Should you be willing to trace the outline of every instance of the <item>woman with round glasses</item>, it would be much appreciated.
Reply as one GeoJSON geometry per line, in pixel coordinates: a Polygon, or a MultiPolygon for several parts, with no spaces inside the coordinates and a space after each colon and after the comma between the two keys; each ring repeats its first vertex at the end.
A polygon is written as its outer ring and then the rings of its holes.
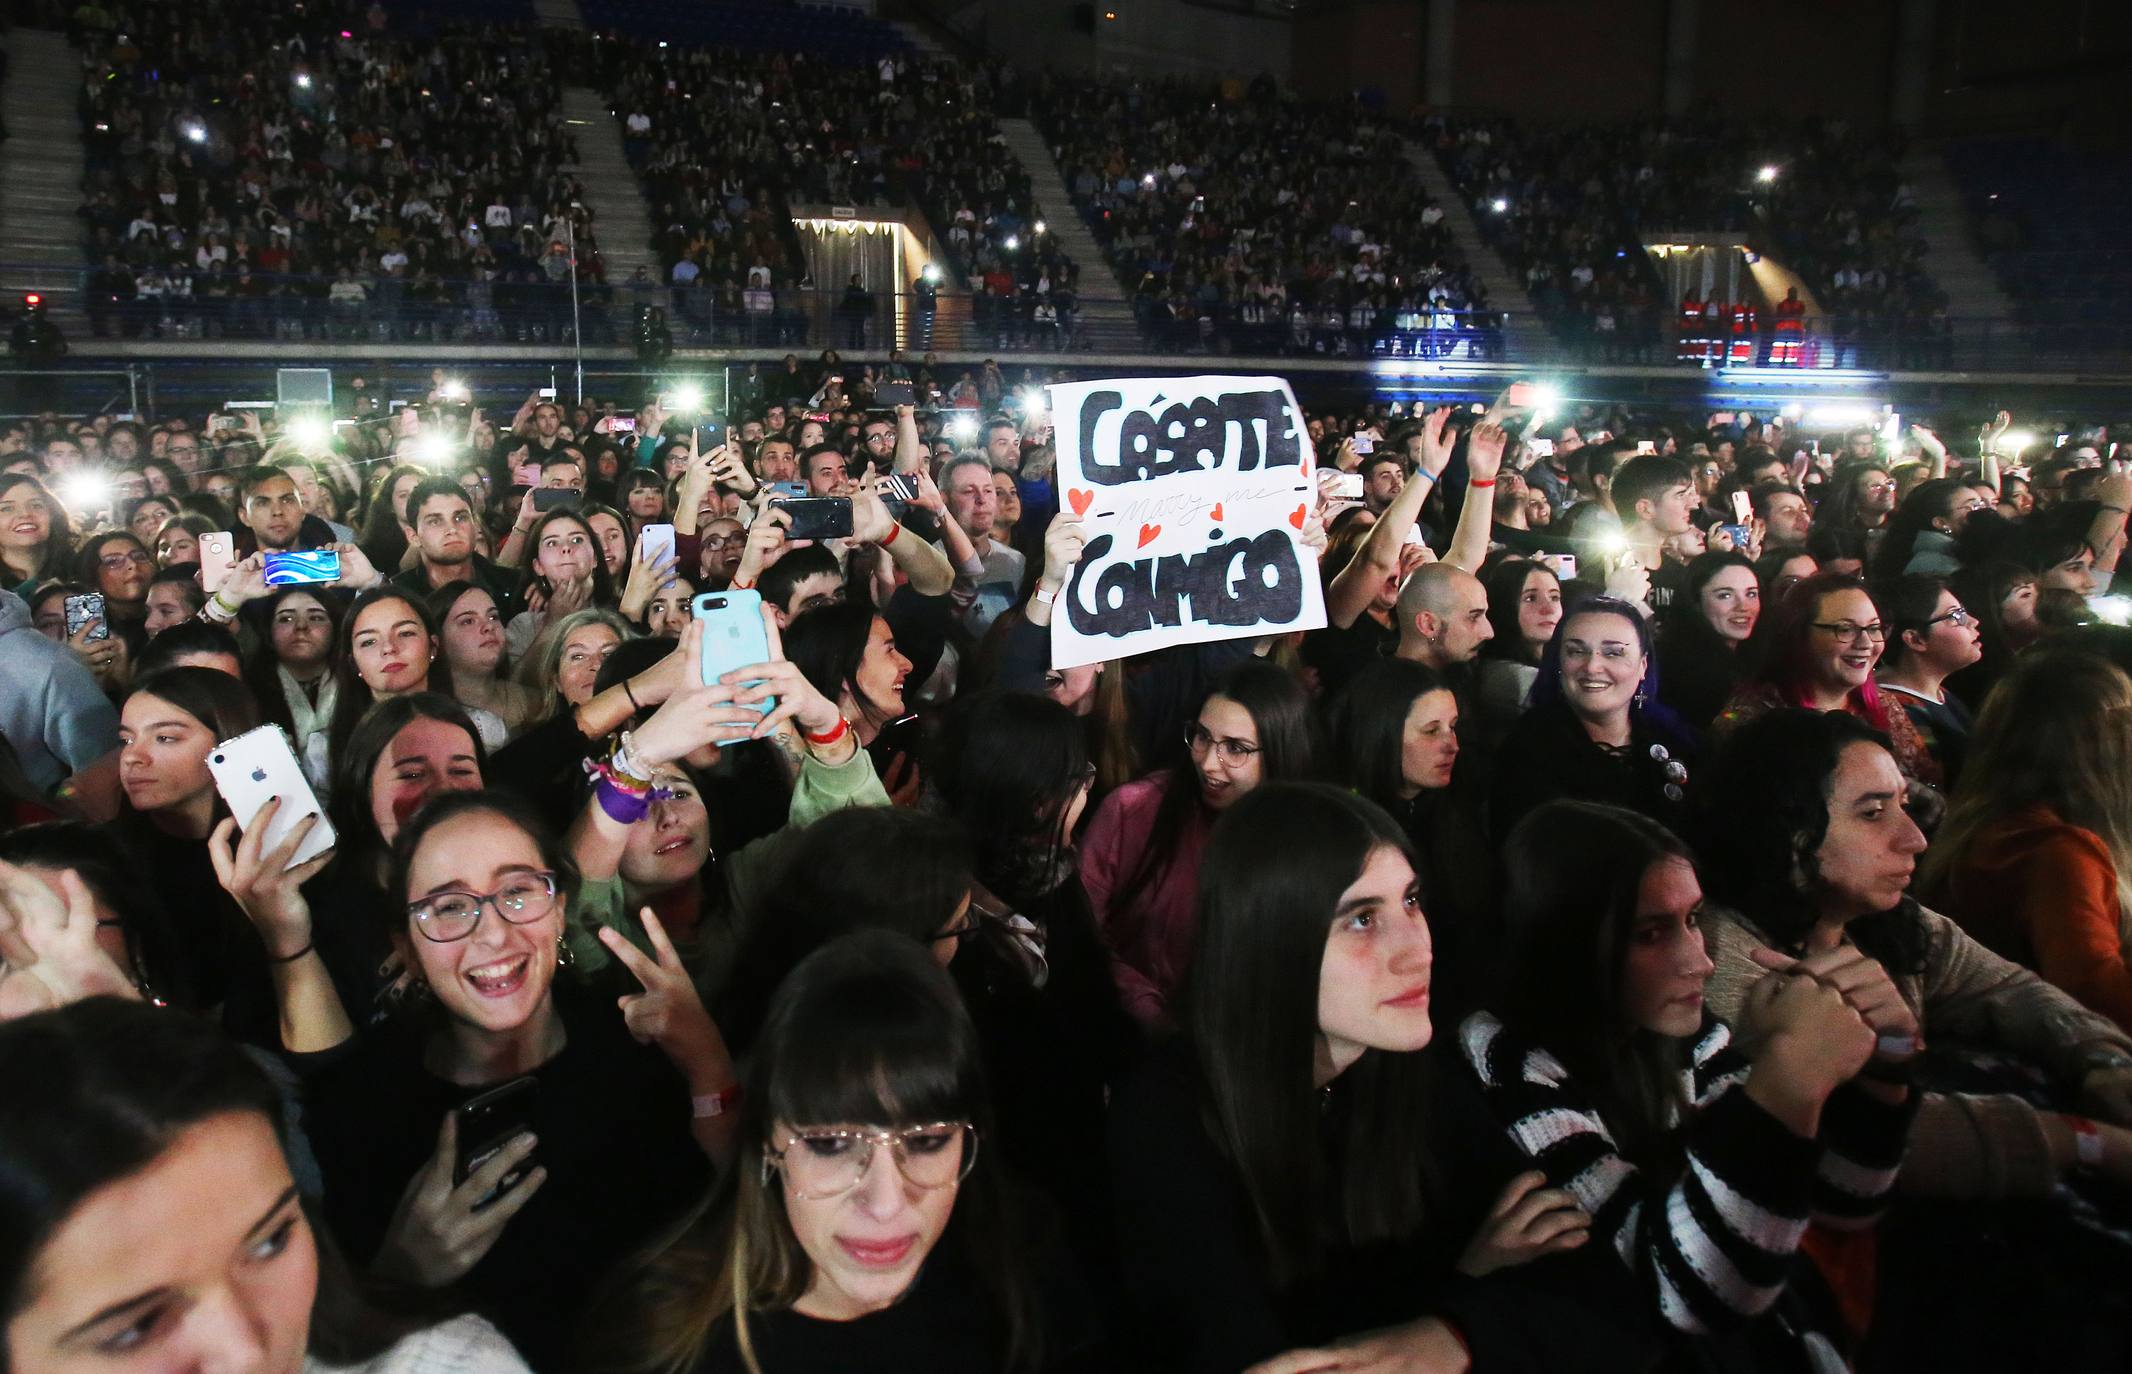
{"type": "Polygon", "coordinates": [[[1263,659],[1248,659],[1223,677],[1185,729],[1184,748],[1169,768],[1117,789],[1097,809],[1080,847],[1080,878],[1112,956],[1113,970],[1128,1010],[1145,1025],[1161,1024],[1190,964],[1197,939],[1196,898],[1202,853],[1218,815],[1262,783],[1307,777],[1314,755],[1308,696],[1292,675],[1263,659]]]}
{"type": "Polygon", "coordinates": [[[1027,1246],[1011,1235],[1000,1174],[983,1148],[990,1107],[977,1034],[951,981],[915,942],[886,930],[851,934],[807,957],[781,984],[750,1062],[735,1163],[686,1229],[635,1278],[597,1345],[601,1367],[631,1371],[689,1370],[709,1374],[793,1374],[863,1369],[1024,1371],[1049,1367],[1025,1270],[1027,1246]]]}
{"type": "MultiPolygon", "coordinates": [[[[436,1292],[489,1313],[539,1370],[568,1367],[571,1335],[592,1290],[612,1266],[668,1228],[709,1181],[706,1153],[726,1150],[740,1098],[730,1060],[673,948],[648,912],[649,956],[611,935],[608,948],[641,984],[617,1009],[607,994],[558,976],[574,874],[558,844],[524,802],[500,792],[435,797],[402,827],[394,845],[388,936],[419,989],[399,1015],[322,1055],[298,1056],[312,1139],[325,1177],[327,1218],[349,1256],[383,1278],[436,1292]],[[506,1105],[485,1112],[473,1100],[505,1088],[506,1105]]],[[[277,866],[248,835],[235,852],[239,888],[275,887],[277,866]]],[[[275,940],[271,910],[253,918],[275,940]]]]}
{"type": "Polygon", "coordinates": [[[1879,608],[1858,577],[1840,573],[1820,573],[1801,581],[1765,610],[1761,663],[1738,687],[1713,727],[1720,737],[1773,710],[1791,707],[1848,713],[1886,735],[1906,778],[1936,786],[1943,776],[1905,711],[1893,709],[1881,692],[1872,674],[1887,644],[1888,628],[1879,608]]]}
{"type": "Polygon", "coordinates": [[[83,543],[77,555],[77,579],[97,589],[105,597],[107,617],[113,622],[145,619],[147,588],[157,568],[153,556],[139,539],[122,529],[92,536],[83,543]]]}
{"type": "Polygon", "coordinates": [[[1901,706],[1951,788],[1959,781],[1971,728],[1971,714],[1962,700],[1947,689],[1947,678],[1983,658],[1983,629],[1940,576],[1908,575],[1884,584],[1877,593],[1890,631],[1876,679],[1884,694],[1901,706]]]}

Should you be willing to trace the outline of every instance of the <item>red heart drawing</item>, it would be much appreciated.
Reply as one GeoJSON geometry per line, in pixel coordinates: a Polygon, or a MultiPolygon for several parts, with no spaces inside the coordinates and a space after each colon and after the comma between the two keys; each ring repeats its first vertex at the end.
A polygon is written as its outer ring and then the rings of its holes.
{"type": "Polygon", "coordinates": [[[1068,495],[1069,503],[1077,517],[1085,514],[1093,499],[1093,492],[1075,489],[1069,489],[1068,495]]]}
{"type": "Polygon", "coordinates": [[[1163,527],[1159,525],[1151,525],[1143,524],[1140,529],[1139,540],[1139,547],[1145,547],[1159,536],[1163,527]]]}
{"type": "Polygon", "coordinates": [[[1304,528],[1307,520],[1308,509],[1307,505],[1300,505],[1288,517],[1290,523],[1300,531],[1304,528]]]}
{"type": "Polygon", "coordinates": [[[1212,507],[1210,514],[1213,521],[1220,522],[1223,518],[1223,505],[1218,503],[1212,507]]]}

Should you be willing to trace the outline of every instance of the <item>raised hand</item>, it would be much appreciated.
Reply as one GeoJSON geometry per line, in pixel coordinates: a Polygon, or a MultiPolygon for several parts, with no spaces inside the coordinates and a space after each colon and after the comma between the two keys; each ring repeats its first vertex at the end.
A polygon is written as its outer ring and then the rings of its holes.
{"type": "Polygon", "coordinates": [[[633,557],[618,608],[623,617],[633,622],[640,621],[650,600],[660,588],[672,584],[678,556],[670,548],[656,548],[647,541],[640,541],[633,557]]]}
{"type": "Polygon", "coordinates": [[[291,860],[320,819],[314,814],[301,818],[273,849],[262,852],[263,840],[283,803],[274,797],[258,812],[249,828],[241,833],[234,818],[224,817],[210,835],[207,848],[218,883],[228,892],[257,930],[270,960],[283,963],[312,945],[313,937],[312,915],[300,887],[324,869],[334,855],[330,849],[292,868],[291,860]]]}
{"type": "Polygon", "coordinates": [[[452,1181],[458,1153],[456,1112],[446,1112],[436,1152],[410,1182],[397,1207],[372,1270],[380,1277],[425,1288],[444,1288],[464,1276],[489,1252],[507,1225],[546,1180],[546,1169],[537,1165],[481,1208],[475,1205],[498,1191],[532,1153],[538,1141],[530,1132],[516,1137],[455,1187],[452,1181]]]}
{"type": "Polygon", "coordinates": [[[618,931],[608,926],[598,931],[601,942],[636,977],[644,991],[623,996],[618,1000],[628,1031],[640,1043],[659,1047],[691,1083],[721,1076],[731,1078],[731,1059],[722,1036],[706,1009],[691,977],[654,912],[647,907],[640,909],[640,919],[653,952],[649,957],[618,931]]]}
{"type": "Polygon", "coordinates": [[[762,609],[771,656],[767,662],[735,669],[722,675],[719,682],[735,688],[734,702],[749,706],[776,698],[776,706],[762,717],[751,733],[757,738],[767,738],[789,720],[807,735],[825,735],[836,729],[842,717],[839,707],[825,697],[782,653],[781,636],[770,607],[762,609]]]}
{"type": "Polygon", "coordinates": [[[759,710],[737,703],[738,688],[725,681],[706,685],[699,680],[702,623],[691,618],[684,627],[675,653],[671,657],[679,676],[649,719],[632,734],[635,754],[644,764],[655,767],[684,758],[703,747],[750,739],[763,717],[759,710]]]}
{"type": "Polygon", "coordinates": [[[34,874],[10,864],[0,863],[0,1021],[57,1008],[91,996],[139,997],[125,971],[103,950],[96,937],[98,922],[94,901],[81,877],[70,869],[57,873],[58,895],[34,874]]]}
{"type": "Polygon", "coordinates": [[[1467,459],[1471,480],[1483,482],[1495,479],[1500,469],[1509,436],[1501,426],[1489,420],[1484,420],[1474,427],[1468,442],[1467,459]]]}

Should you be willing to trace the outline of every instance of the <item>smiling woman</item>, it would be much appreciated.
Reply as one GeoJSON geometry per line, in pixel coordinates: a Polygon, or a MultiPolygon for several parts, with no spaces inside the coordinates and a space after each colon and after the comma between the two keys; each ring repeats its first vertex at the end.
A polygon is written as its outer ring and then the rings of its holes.
{"type": "Polygon", "coordinates": [[[457,1368],[472,1374],[512,1374],[525,1368],[493,1328],[472,1316],[418,1332],[369,1308],[336,1252],[315,1233],[283,1152],[281,1094],[252,1060],[201,1022],[139,1003],[93,999],[0,1027],[0,1097],[40,1106],[0,1120],[0,1166],[15,1182],[0,1205],[0,1368],[44,1374],[124,1370],[238,1368],[276,1374],[326,1367],[457,1368]]]}

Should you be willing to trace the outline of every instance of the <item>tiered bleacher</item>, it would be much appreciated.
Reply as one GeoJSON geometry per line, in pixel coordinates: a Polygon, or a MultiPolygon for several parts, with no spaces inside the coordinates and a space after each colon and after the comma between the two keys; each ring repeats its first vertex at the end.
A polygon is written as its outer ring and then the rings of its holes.
{"type": "Polygon", "coordinates": [[[2124,229],[2132,212],[2132,173],[2121,153],[2082,153],[2041,137],[1961,140],[1947,148],[1946,160],[1962,189],[1982,249],[2038,341],[2058,350],[2122,352],[2132,347],[2132,253],[2124,229]]]}
{"type": "Polygon", "coordinates": [[[456,16],[407,14],[345,4],[286,5],[263,0],[212,0],[183,6],[143,5],[115,14],[112,27],[84,32],[82,123],[88,158],[81,215],[92,321],[130,337],[330,339],[560,339],[567,328],[572,230],[585,286],[596,287],[602,271],[596,241],[574,181],[561,170],[575,159],[558,111],[562,80],[534,37],[529,6],[478,0],[478,29],[456,16]]]}
{"type": "Polygon", "coordinates": [[[1441,223],[1442,213],[1405,167],[1402,139],[1394,126],[1360,104],[1319,104],[1283,98],[1261,84],[1240,95],[1198,80],[1110,82],[1047,75],[1038,85],[1037,111],[1072,196],[1128,286],[1144,330],[1162,347],[1230,348],[1238,351],[1355,354],[1442,322],[1446,339],[1488,304],[1441,223]]]}

